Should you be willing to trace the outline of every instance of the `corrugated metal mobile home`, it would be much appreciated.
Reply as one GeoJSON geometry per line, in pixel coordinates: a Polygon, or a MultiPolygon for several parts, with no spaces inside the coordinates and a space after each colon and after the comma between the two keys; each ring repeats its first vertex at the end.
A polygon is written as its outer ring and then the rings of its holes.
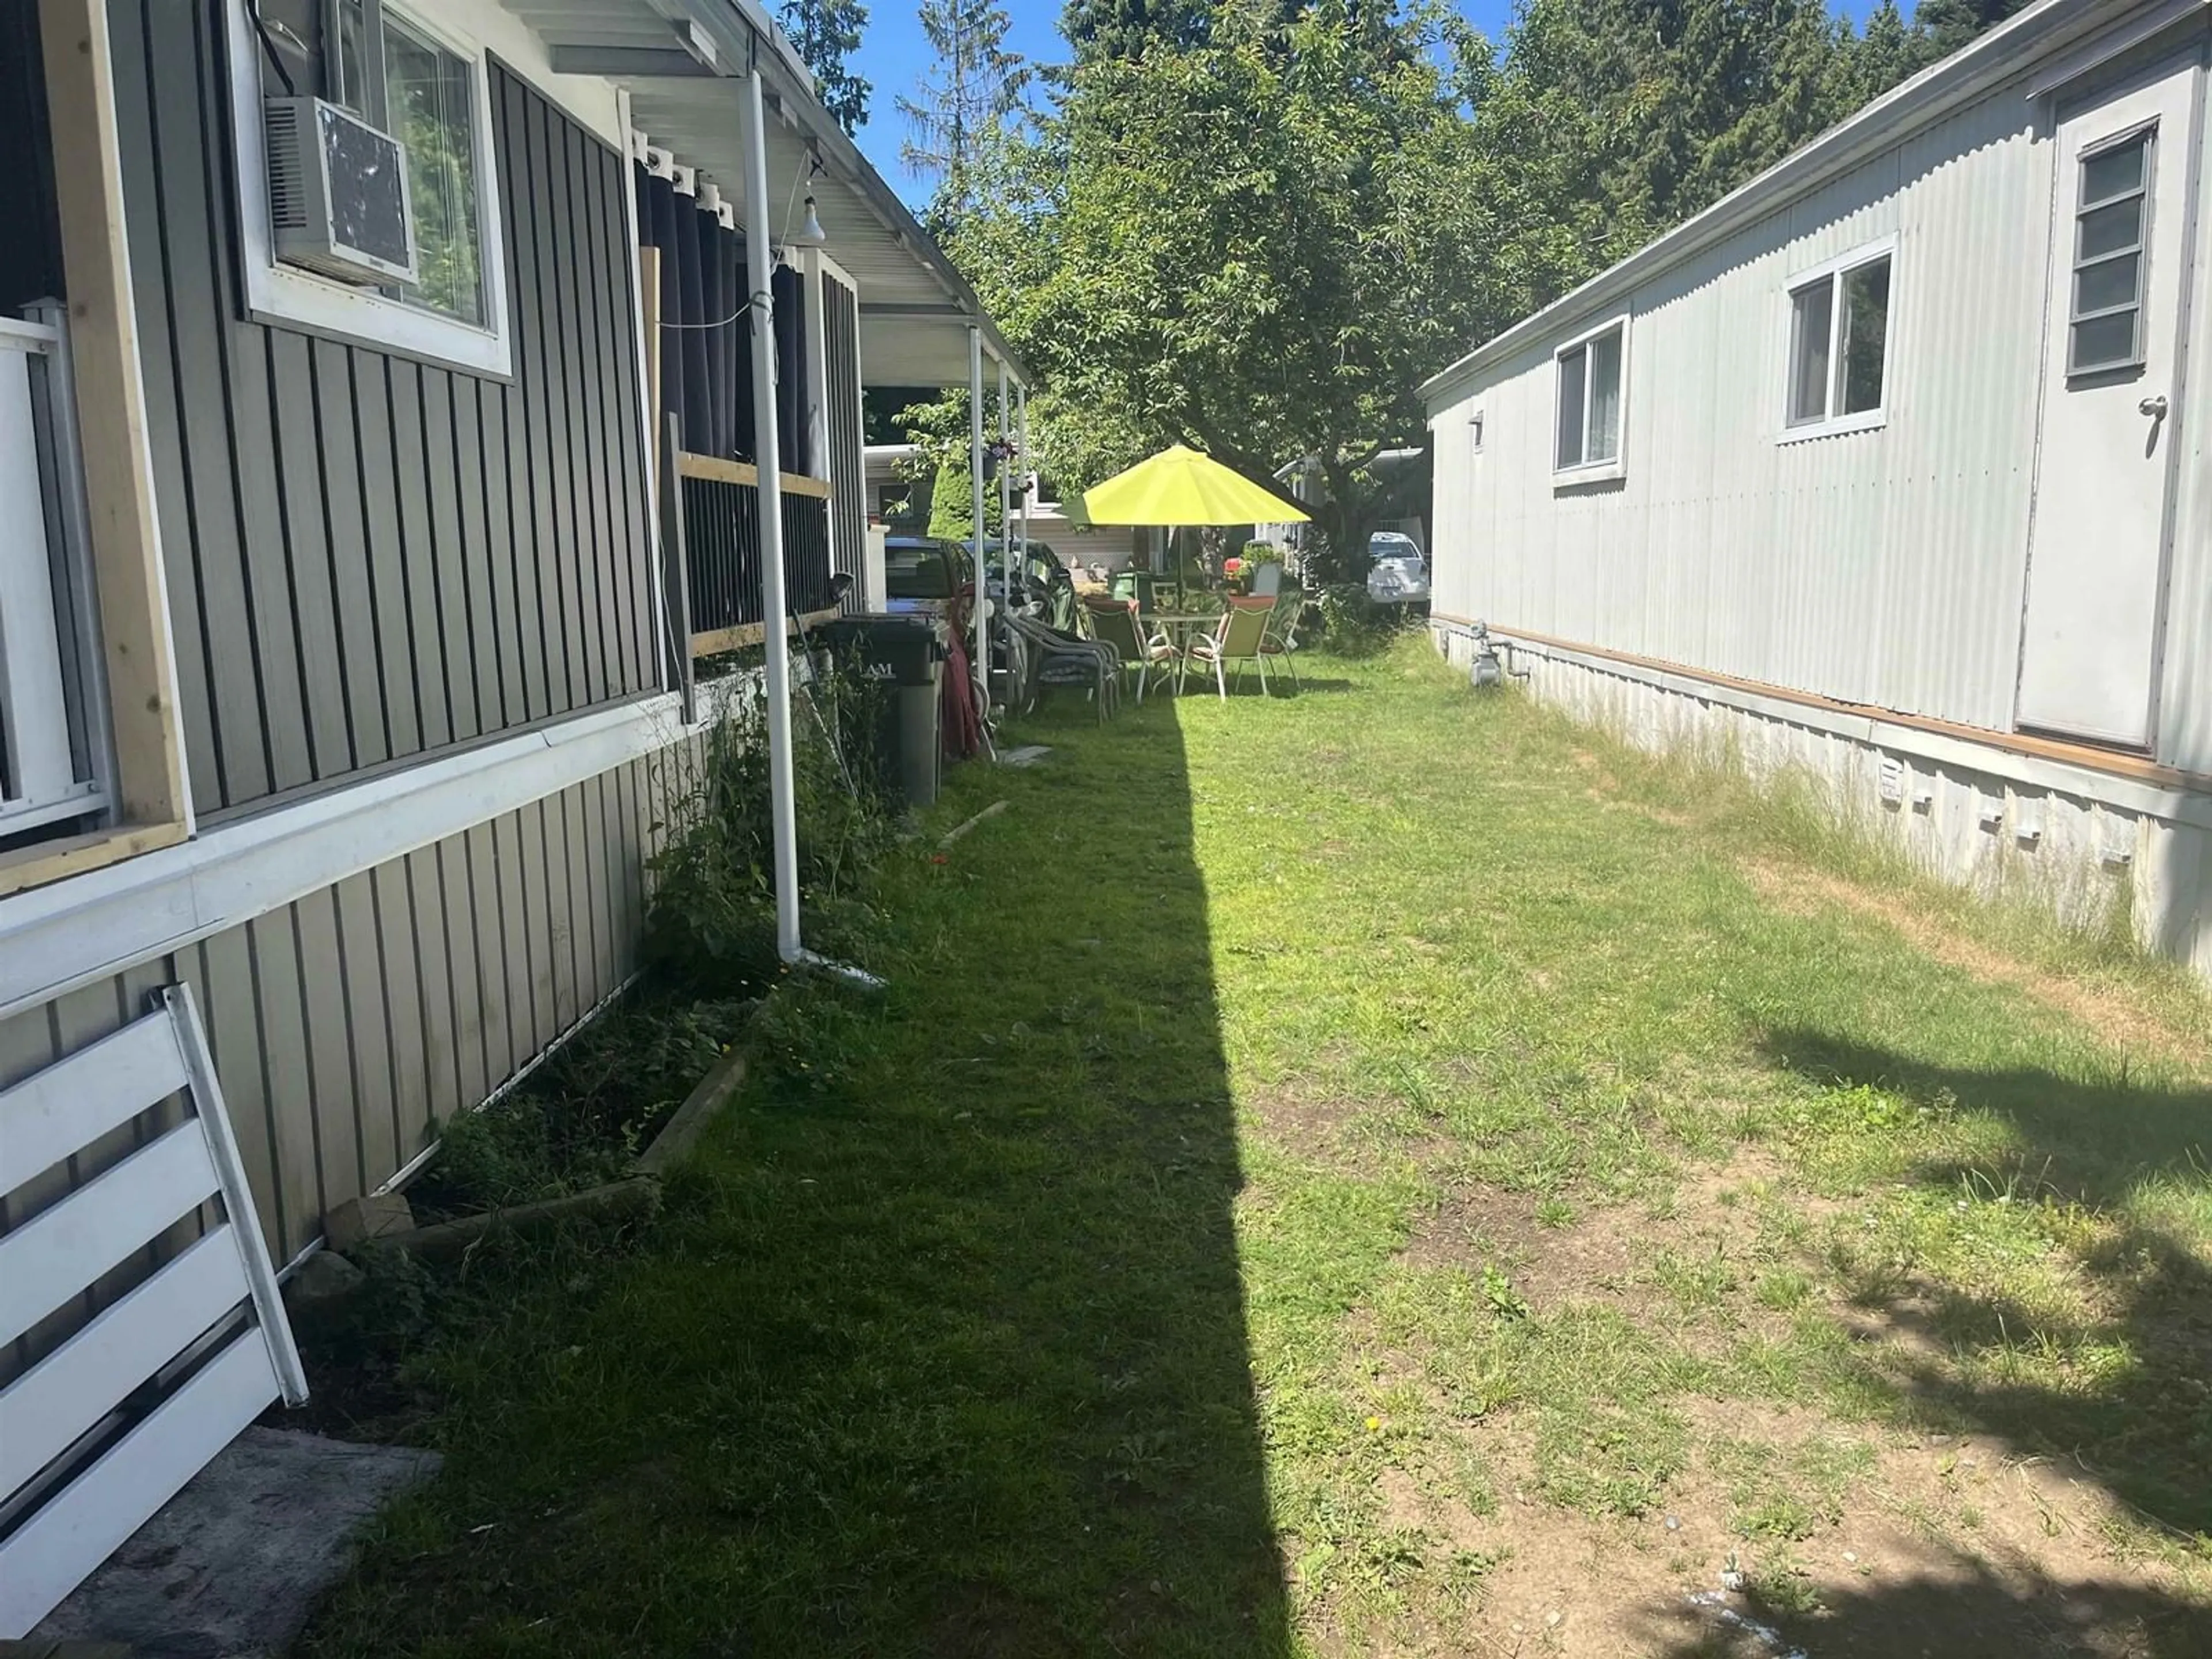
{"type": "Polygon", "coordinates": [[[2201,0],[2043,0],[1633,257],[1474,351],[1426,387],[1437,461],[1434,631],[1455,660],[1471,658],[1476,623],[1505,642],[1537,693],[1652,745],[1730,744],[1757,769],[1806,768],[1826,780],[1839,811],[1886,827],[1935,870],[1986,884],[2025,880],[2079,915],[2124,896],[2146,942],[2212,971],[2212,380],[2191,349],[2212,307],[2212,262],[2205,261],[2207,7],[2201,0]]]}

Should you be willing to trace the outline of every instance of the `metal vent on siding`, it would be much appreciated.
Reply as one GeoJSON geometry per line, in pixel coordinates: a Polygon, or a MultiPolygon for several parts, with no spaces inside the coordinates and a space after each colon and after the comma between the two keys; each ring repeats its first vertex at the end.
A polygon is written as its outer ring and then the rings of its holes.
{"type": "Polygon", "coordinates": [[[308,210],[299,136],[300,106],[296,102],[272,100],[264,106],[268,161],[270,207],[272,228],[277,231],[305,229],[308,223],[308,210]]]}

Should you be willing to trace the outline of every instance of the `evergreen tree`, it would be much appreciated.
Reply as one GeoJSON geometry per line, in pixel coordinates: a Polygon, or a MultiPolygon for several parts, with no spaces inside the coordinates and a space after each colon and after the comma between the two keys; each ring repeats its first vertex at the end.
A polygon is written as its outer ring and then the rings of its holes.
{"type": "Polygon", "coordinates": [[[1502,73],[1491,92],[1497,108],[1477,112],[1506,155],[1518,155],[1547,178],[1552,198],[1571,217],[1595,210],[1601,264],[1695,213],[1849,113],[1862,100],[1854,70],[1856,40],[1820,0],[1531,0],[1510,36],[1502,73]]]}
{"type": "Polygon", "coordinates": [[[1061,32],[1073,49],[1078,64],[1103,58],[1136,58],[1155,42],[1179,51],[1203,44],[1207,38],[1212,9],[1204,0],[1067,0],[1062,14],[1061,32]]]}
{"type": "Polygon", "coordinates": [[[935,185],[934,216],[941,222],[957,222],[974,204],[972,179],[978,153],[998,137],[1021,101],[1030,68],[1004,44],[1010,23],[1005,9],[989,0],[921,0],[918,17],[937,61],[922,76],[915,96],[899,96],[896,105],[908,123],[909,135],[902,146],[902,161],[911,175],[935,185]]]}
{"type": "Polygon", "coordinates": [[[1944,56],[2023,9],[2030,0],[1920,0],[1914,16],[1915,32],[1921,37],[1923,63],[1944,56]]]}
{"type": "Polygon", "coordinates": [[[1894,0],[1884,0],[1869,16],[1851,58],[1852,103],[1861,106],[1923,68],[1929,59],[1923,38],[1908,27],[1894,0]]]}
{"type": "Polygon", "coordinates": [[[871,83],[853,72],[848,63],[849,54],[859,48],[868,14],[860,0],[781,0],[781,25],[817,78],[817,96],[849,136],[866,123],[871,83]]]}

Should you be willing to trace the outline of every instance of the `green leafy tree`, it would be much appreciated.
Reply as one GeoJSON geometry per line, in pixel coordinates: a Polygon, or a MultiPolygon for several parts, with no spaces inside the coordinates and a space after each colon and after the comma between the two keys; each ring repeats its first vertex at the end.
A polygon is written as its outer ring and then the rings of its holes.
{"type": "Polygon", "coordinates": [[[848,58],[859,48],[869,14],[860,0],[782,0],[780,13],[781,26],[817,79],[817,96],[849,136],[866,123],[872,85],[852,70],[848,58]]]}
{"type": "Polygon", "coordinates": [[[973,206],[973,176],[978,153],[995,143],[1022,100],[1030,67],[1005,45],[1010,21],[1003,8],[987,0],[921,0],[918,17],[934,58],[912,95],[901,95],[896,101],[910,130],[900,153],[908,173],[935,187],[934,216],[941,224],[957,220],[973,206]]]}
{"type": "Polygon", "coordinates": [[[1174,440],[1189,442],[1263,483],[1285,460],[1310,454],[1328,486],[1323,554],[1350,568],[1373,524],[1401,510],[1372,464],[1381,451],[1424,441],[1419,383],[1480,336],[1553,295],[1577,251],[1552,230],[1548,205],[1531,199],[1516,167],[1485,153],[1462,110],[1466,81],[1490,74],[1488,46],[1448,13],[1422,9],[1398,21],[1377,8],[1320,0],[1285,28],[1233,0],[1215,8],[1204,46],[1078,63],[1057,110],[979,160],[979,210],[957,229],[952,251],[1050,393],[1031,405],[1042,461],[1071,492],[1174,440]]]}

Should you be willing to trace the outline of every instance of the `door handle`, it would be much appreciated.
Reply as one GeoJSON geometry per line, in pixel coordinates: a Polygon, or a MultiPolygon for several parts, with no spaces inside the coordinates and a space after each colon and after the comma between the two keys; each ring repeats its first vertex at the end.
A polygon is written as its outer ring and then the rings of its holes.
{"type": "Polygon", "coordinates": [[[2162,421],[2168,415],[2169,406],[2167,399],[2164,395],[2143,398],[2139,403],[2139,412],[2154,421],[2162,421]]]}

